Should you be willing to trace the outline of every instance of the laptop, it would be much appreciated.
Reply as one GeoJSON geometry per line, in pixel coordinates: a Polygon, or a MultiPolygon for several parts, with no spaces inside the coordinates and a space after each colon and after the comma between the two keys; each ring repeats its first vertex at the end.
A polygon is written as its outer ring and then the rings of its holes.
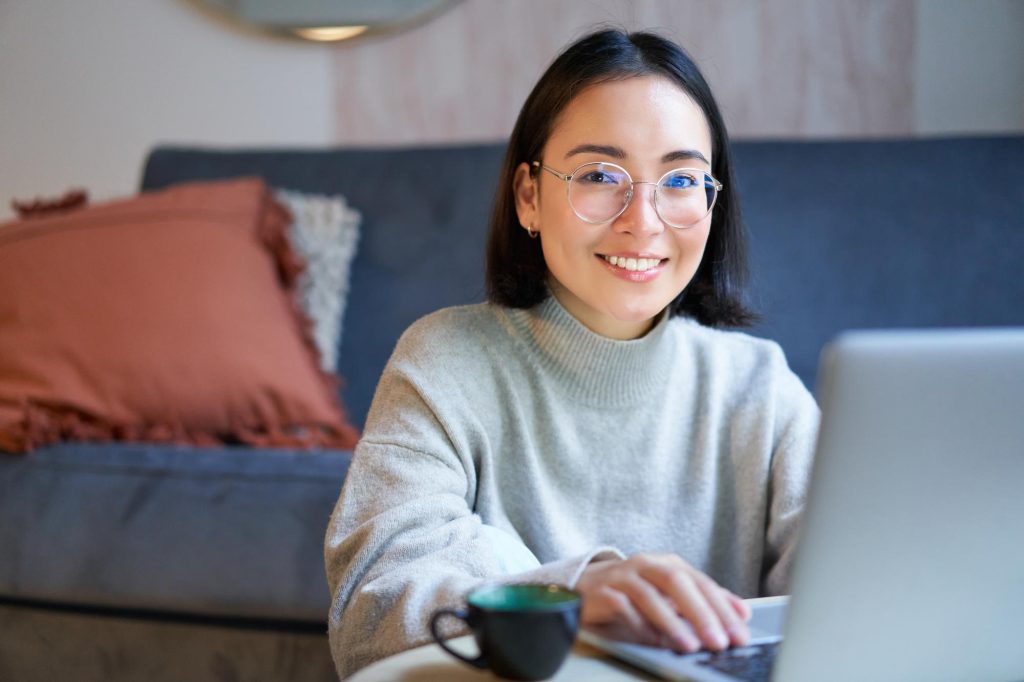
{"type": "Polygon", "coordinates": [[[1024,328],[847,332],[828,345],[822,355],[818,393],[823,415],[801,534],[790,580],[791,597],[752,600],[752,645],[717,653],[675,654],[667,650],[615,642],[582,631],[581,639],[664,679],[718,682],[773,680],[782,682],[960,680],[975,682],[1024,680],[1024,328]]]}

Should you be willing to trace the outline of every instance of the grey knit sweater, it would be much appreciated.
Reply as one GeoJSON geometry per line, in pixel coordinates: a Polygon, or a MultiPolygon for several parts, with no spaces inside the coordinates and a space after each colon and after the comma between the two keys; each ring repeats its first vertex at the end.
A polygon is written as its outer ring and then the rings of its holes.
{"type": "Polygon", "coordinates": [[[641,552],[676,553],[737,594],[746,597],[784,592],[820,414],[812,397],[788,367],[778,345],[740,333],[710,329],[687,319],[663,315],[649,334],[631,342],[612,340],[590,332],[552,297],[530,310],[516,310],[485,304],[442,310],[418,321],[404,334],[384,372],[326,537],[326,568],[333,601],[329,622],[332,653],[342,678],[375,660],[429,641],[428,621],[433,609],[460,604],[468,591],[484,582],[551,581],[572,585],[589,561],[641,552]]]}

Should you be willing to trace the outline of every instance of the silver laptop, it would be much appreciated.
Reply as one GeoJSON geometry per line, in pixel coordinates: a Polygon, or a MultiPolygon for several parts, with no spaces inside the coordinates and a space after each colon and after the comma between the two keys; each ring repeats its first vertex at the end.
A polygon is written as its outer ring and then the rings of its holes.
{"type": "Polygon", "coordinates": [[[792,682],[860,680],[1006,682],[1024,680],[1024,329],[1001,329],[847,332],[823,351],[818,394],[824,412],[812,480],[791,581],[792,597],[753,601],[752,646],[725,652],[678,655],[662,649],[617,643],[583,632],[580,638],[665,679],[728,682],[759,679],[792,682]]]}

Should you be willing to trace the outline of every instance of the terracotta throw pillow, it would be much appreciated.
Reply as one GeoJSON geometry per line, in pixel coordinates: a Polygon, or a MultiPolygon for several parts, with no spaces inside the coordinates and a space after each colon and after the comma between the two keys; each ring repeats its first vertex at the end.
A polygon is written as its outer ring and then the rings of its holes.
{"type": "Polygon", "coordinates": [[[321,370],[308,321],[297,306],[296,281],[304,266],[287,241],[290,216],[258,178],[189,184],[52,217],[39,217],[0,226],[0,450],[19,452],[59,440],[125,440],[212,444],[239,442],[258,445],[353,447],[359,434],[344,420],[333,377],[321,370]]]}

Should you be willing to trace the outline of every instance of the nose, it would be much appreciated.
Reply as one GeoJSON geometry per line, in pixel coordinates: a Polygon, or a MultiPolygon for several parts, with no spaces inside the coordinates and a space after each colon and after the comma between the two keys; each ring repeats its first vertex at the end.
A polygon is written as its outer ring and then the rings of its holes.
{"type": "Polygon", "coordinates": [[[613,229],[620,232],[628,232],[638,236],[646,236],[659,233],[664,230],[665,226],[657,213],[654,202],[654,191],[657,184],[648,182],[633,182],[632,195],[624,211],[613,223],[613,229]]]}

